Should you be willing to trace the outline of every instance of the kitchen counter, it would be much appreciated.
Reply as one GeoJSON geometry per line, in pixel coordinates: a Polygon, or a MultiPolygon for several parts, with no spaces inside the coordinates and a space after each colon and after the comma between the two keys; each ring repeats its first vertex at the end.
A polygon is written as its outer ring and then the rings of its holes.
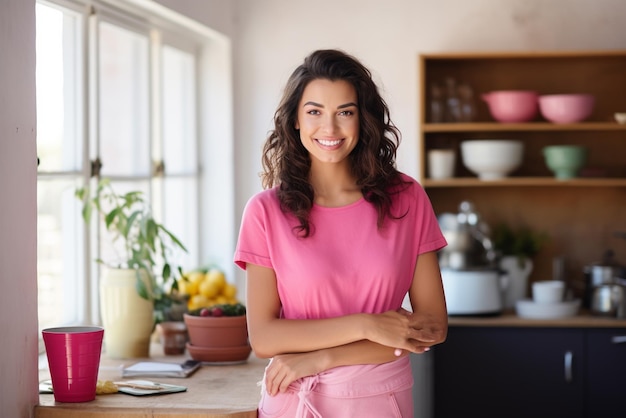
{"type": "MultiPolygon", "coordinates": [[[[252,354],[246,363],[233,365],[204,365],[188,378],[138,378],[170,384],[186,386],[188,391],[154,396],[134,396],[121,393],[102,395],[98,395],[94,401],[82,403],[56,403],[52,394],[40,394],[40,403],[35,408],[34,418],[163,418],[167,417],[184,418],[255,418],[257,414],[257,406],[260,399],[260,388],[257,384],[262,378],[268,360],[256,358],[252,354]]],[[[150,359],[112,360],[103,355],[98,378],[102,380],[133,380],[129,378],[121,379],[121,368],[144,360],[170,362],[182,362],[189,358],[188,354],[178,356],[164,355],[160,344],[152,344],[150,359]]],[[[49,372],[47,368],[40,370],[40,380],[49,379],[49,372]]]]}
{"type": "Polygon", "coordinates": [[[513,309],[505,312],[501,315],[485,317],[455,316],[450,316],[448,319],[449,326],[465,326],[470,327],[474,326],[485,327],[563,327],[586,328],[626,328],[626,319],[620,319],[596,316],[591,315],[587,312],[583,311],[578,315],[566,318],[552,319],[530,319],[517,316],[513,309]]]}

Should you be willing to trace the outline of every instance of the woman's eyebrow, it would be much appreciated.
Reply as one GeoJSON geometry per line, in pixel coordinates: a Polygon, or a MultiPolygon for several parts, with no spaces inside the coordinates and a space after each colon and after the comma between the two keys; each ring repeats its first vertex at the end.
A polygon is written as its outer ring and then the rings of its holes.
{"type": "MultiPolygon", "coordinates": [[[[348,102],[337,107],[338,109],[342,109],[348,107],[353,107],[351,106],[357,107],[356,103],[352,102],[348,102]]],[[[309,101],[305,103],[304,102],[303,107],[309,105],[315,106],[317,107],[324,108],[324,106],[323,105],[312,101],[309,101]]]]}

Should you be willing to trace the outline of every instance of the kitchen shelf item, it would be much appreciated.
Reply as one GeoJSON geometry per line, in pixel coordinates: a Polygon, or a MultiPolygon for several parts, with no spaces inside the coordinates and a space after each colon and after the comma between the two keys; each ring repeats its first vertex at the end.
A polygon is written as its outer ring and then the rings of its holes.
{"type": "Polygon", "coordinates": [[[524,299],[516,302],[516,311],[517,315],[523,318],[536,319],[547,319],[564,318],[574,316],[577,314],[582,300],[577,299],[552,303],[539,303],[529,299],[524,299]]]}
{"type": "Polygon", "coordinates": [[[554,94],[550,95],[543,95],[539,96],[539,109],[542,116],[549,121],[556,123],[574,123],[583,121],[591,115],[594,107],[595,99],[594,95],[584,94],[554,94]]]}
{"type": "Polygon", "coordinates": [[[479,179],[484,180],[496,180],[501,179],[507,176],[519,167],[522,162],[524,149],[524,145],[521,141],[502,139],[491,139],[487,140],[470,140],[461,142],[461,150],[462,162],[469,170],[478,175],[479,179]]]}
{"type": "Polygon", "coordinates": [[[577,177],[579,172],[583,167],[587,160],[587,150],[584,146],[568,145],[553,145],[542,149],[546,164],[551,171],[554,172],[556,178],[560,180],[566,180],[577,177]]]}
{"type": "Polygon", "coordinates": [[[538,110],[538,93],[535,91],[513,90],[505,90],[503,91],[494,91],[482,94],[481,98],[487,103],[491,115],[496,121],[508,123],[525,122],[531,121],[537,116],[538,110]]]}

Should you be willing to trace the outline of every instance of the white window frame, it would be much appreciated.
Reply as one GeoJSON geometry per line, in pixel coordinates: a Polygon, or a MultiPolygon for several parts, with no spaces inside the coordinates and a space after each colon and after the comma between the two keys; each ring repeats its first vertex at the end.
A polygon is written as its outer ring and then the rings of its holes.
{"type": "MultiPolygon", "coordinates": [[[[82,100],[85,111],[83,128],[83,166],[80,174],[84,183],[94,185],[97,180],[91,177],[91,167],[87,162],[95,159],[98,130],[97,111],[97,79],[94,70],[98,68],[94,45],[97,41],[96,30],[98,21],[102,19],[134,31],[143,31],[151,40],[150,64],[153,76],[149,83],[153,88],[158,87],[158,71],[154,71],[158,63],[154,61],[155,53],[164,43],[195,54],[197,64],[197,147],[198,213],[203,215],[197,220],[200,233],[195,256],[198,264],[216,263],[224,269],[228,277],[235,278],[232,260],[236,228],[234,216],[234,157],[232,113],[231,45],[228,38],[186,17],[176,13],[154,2],[145,0],[37,0],[46,5],[70,9],[84,15],[82,57],[82,76],[84,88],[82,100]],[[217,195],[221,203],[219,206],[214,204],[217,195]]],[[[82,303],[75,319],[78,323],[99,324],[98,283],[99,266],[94,261],[94,250],[97,251],[97,230],[93,227],[84,233],[84,260],[79,260],[83,267],[85,280],[80,285],[76,296],[82,303]]],[[[158,143],[160,130],[158,113],[160,106],[158,94],[150,96],[150,140],[158,143]]],[[[40,172],[37,180],[67,175],[63,173],[40,172]]],[[[153,204],[158,211],[163,196],[155,192],[151,197],[158,198],[153,204]]],[[[159,181],[158,177],[152,176],[152,190],[159,181]]],[[[152,151],[159,147],[151,146],[152,151]]],[[[80,173],[69,173],[76,176],[80,173]]],[[[154,156],[159,157],[159,151],[154,156]]]]}

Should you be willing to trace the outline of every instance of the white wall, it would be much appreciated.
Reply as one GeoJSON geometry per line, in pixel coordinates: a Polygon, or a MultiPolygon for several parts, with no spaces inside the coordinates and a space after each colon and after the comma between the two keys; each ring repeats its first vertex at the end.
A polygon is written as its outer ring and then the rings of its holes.
{"type": "Polygon", "coordinates": [[[34,406],[38,401],[37,387],[38,375],[37,355],[38,351],[36,256],[36,148],[35,67],[35,15],[34,0],[0,0],[0,96],[0,309],[2,344],[2,354],[0,358],[0,414],[4,417],[30,417],[34,406]]]}
{"type": "Polygon", "coordinates": [[[239,216],[248,198],[260,188],[260,150],[267,132],[271,127],[272,117],[288,76],[310,51],[321,48],[340,48],[360,58],[372,71],[391,110],[391,117],[404,135],[398,157],[399,169],[417,177],[419,156],[417,149],[418,119],[418,53],[453,51],[523,51],[546,50],[609,49],[626,49],[626,2],[622,0],[433,0],[318,0],[313,2],[277,0],[238,0],[236,13],[235,74],[235,129],[237,165],[237,206],[239,216]]]}

